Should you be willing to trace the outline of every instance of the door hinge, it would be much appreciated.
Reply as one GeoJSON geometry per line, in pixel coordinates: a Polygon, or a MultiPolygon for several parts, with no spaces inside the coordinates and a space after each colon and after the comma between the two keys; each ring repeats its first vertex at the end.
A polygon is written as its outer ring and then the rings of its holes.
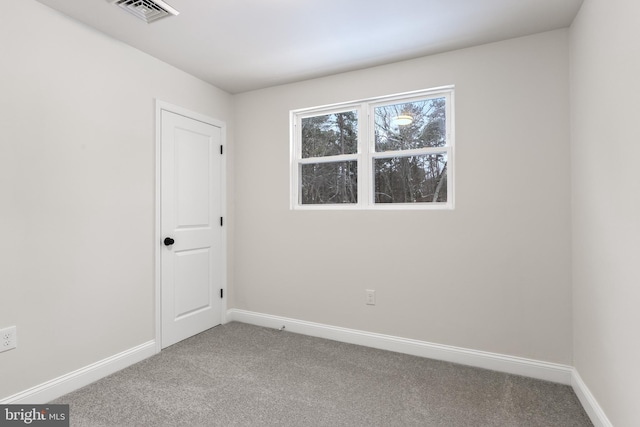
{"type": "Polygon", "coordinates": [[[224,293],[223,289],[220,289],[220,298],[223,298],[224,293]]]}
{"type": "Polygon", "coordinates": [[[220,153],[222,156],[223,152],[223,145],[220,145],[220,153]]]}
{"type": "Polygon", "coordinates": [[[220,217],[220,226],[223,226],[223,217],[220,217]]]}

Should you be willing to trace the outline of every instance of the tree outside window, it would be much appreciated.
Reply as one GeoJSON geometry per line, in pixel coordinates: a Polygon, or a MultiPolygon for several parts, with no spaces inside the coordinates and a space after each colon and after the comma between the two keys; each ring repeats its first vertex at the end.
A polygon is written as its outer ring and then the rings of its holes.
{"type": "Polygon", "coordinates": [[[329,107],[292,111],[292,204],[294,208],[314,207],[408,208],[452,208],[453,135],[452,128],[452,103],[453,87],[369,100],[329,107]]]}

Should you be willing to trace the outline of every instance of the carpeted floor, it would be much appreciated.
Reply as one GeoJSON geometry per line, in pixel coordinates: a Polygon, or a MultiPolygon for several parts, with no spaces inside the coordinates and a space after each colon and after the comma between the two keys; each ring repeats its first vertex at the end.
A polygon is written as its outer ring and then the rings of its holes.
{"type": "Polygon", "coordinates": [[[592,425],[571,388],[567,386],[438,361],[237,323],[216,327],[164,350],[157,355],[52,402],[70,404],[71,426],[385,426],[475,426],[544,426],[563,427],[592,425]]]}

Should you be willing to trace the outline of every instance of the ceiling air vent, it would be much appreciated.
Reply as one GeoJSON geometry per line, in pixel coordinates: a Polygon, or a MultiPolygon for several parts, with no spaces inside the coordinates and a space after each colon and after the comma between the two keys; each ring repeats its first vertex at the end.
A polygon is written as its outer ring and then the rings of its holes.
{"type": "Polygon", "coordinates": [[[150,23],[167,16],[180,14],[179,12],[161,0],[109,0],[113,3],[142,20],[148,23],[150,23]]]}

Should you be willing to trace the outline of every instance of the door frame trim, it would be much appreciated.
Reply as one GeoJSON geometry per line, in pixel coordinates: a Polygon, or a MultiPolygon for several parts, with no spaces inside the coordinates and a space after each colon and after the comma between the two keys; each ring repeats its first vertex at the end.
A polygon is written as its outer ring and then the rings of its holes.
{"type": "Polygon", "coordinates": [[[162,330],[161,259],[162,240],[161,225],[161,161],[162,111],[166,111],[221,128],[221,144],[225,148],[221,160],[221,212],[224,219],[221,232],[222,240],[222,287],[224,294],[221,304],[221,313],[220,324],[226,323],[227,301],[227,227],[228,223],[227,212],[227,192],[226,151],[226,123],[199,113],[156,99],[155,106],[155,223],[154,237],[155,291],[155,353],[160,353],[162,346],[162,330]]]}

